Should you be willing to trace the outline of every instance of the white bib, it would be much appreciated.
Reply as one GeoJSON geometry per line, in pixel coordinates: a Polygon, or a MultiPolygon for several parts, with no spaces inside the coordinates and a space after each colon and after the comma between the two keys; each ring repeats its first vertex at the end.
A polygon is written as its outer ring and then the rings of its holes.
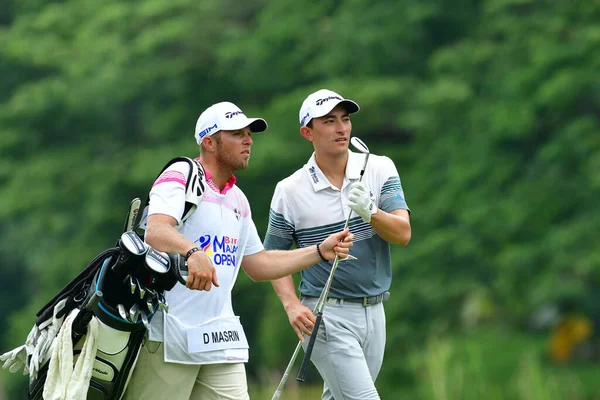
{"type": "Polygon", "coordinates": [[[226,319],[216,319],[197,327],[191,328],[187,330],[188,353],[198,353],[216,350],[232,349],[241,348],[245,349],[249,348],[243,328],[239,321],[239,318],[228,318],[226,319]]]}

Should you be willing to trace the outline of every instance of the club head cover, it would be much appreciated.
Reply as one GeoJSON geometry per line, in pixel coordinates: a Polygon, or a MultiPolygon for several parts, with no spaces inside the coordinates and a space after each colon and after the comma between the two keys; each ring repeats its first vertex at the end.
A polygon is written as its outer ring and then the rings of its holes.
{"type": "Polygon", "coordinates": [[[142,281],[147,287],[157,291],[171,290],[178,281],[178,275],[173,271],[171,257],[169,254],[152,249],[150,249],[146,254],[144,263],[146,271],[149,275],[142,279],[142,281]]]}
{"type": "Polygon", "coordinates": [[[129,273],[136,267],[136,264],[140,264],[143,258],[150,248],[135,232],[130,231],[122,234],[120,239],[117,244],[117,245],[122,251],[112,268],[115,272],[124,274],[129,273]]]}
{"type": "Polygon", "coordinates": [[[168,253],[171,263],[171,271],[176,277],[179,283],[185,285],[187,281],[188,273],[188,268],[187,263],[184,257],[177,253],[168,253]]]}

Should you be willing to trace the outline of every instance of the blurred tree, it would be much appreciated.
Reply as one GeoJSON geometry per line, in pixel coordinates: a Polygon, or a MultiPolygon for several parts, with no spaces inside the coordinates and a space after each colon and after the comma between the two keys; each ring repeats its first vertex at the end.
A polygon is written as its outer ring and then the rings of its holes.
{"type": "MultiPolygon", "coordinates": [[[[22,279],[0,297],[22,293],[23,309],[12,317],[4,344],[20,345],[32,324],[33,313],[93,257],[117,239],[130,198],[145,195],[153,178],[170,156],[198,153],[191,135],[198,112],[214,102],[229,99],[251,113],[260,112],[269,122],[270,130],[256,136],[250,168],[239,174],[239,185],[248,194],[260,235],[266,231],[269,201],[276,182],[302,166],[313,149],[298,133],[298,107],[308,93],[326,86],[358,101],[363,110],[353,118],[354,130],[374,152],[390,156],[397,164],[412,212],[413,240],[407,248],[393,248],[394,276],[391,299],[386,305],[388,316],[388,349],[380,380],[383,397],[391,397],[395,386],[412,383],[405,356],[412,346],[421,345],[431,333],[460,332],[474,325],[472,321],[498,322],[519,329],[538,306],[570,296],[589,296],[599,286],[600,254],[596,249],[600,212],[596,205],[600,190],[600,52],[600,4],[581,0],[473,0],[322,1],[309,5],[288,0],[239,2],[211,0],[78,1],[0,0],[0,188],[0,256],[4,260],[0,280],[22,279]],[[464,318],[484,293],[485,318],[464,318]]],[[[233,295],[251,344],[250,376],[277,374],[287,363],[296,339],[269,283],[252,283],[242,274],[233,295]]]]}

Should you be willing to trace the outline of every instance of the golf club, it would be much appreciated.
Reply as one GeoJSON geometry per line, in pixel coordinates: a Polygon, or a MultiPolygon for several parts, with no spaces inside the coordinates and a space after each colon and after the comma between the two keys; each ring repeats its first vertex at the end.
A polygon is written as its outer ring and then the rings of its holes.
{"type": "Polygon", "coordinates": [[[126,219],[124,226],[124,232],[128,232],[132,230],[140,208],[141,204],[141,200],[139,198],[135,198],[131,201],[129,210],[127,214],[126,219]]]}
{"type": "Polygon", "coordinates": [[[119,243],[121,247],[127,250],[132,255],[136,256],[140,256],[144,254],[148,251],[149,247],[146,243],[144,243],[141,239],[136,233],[129,231],[122,234],[121,238],[119,243]]]}
{"type": "MultiPolygon", "coordinates": [[[[302,382],[305,380],[306,372],[314,344],[320,324],[325,304],[333,279],[334,274],[340,260],[336,255],[328,279],[313,311],[317,317],[303,360],[297,379],[302,382]]],[[[282,392],[292,367],[302,345],[302,341],[299,341],[290,361],[287,366],[283,376],[275,392],[272,397],[272,400],[276,400],[280,398],[282,392]]],[[[355,149],[359,152],[365,154],[365,158],[363,166],[360,173],[359,182],[362,181],[369,157],[370,153],[368,148],[363,141],[356,137],[352,137],[350,142],[355,149]]],[[[344,225],[344,230],[348,227],[352,213],[351,209],[344,225]]]]}
{"type": "Polygon", "coordinates": [[[170,260],[168,254],[156,250],[151,248],[146,254],[145,259],[145,263],[148,268],[153,271],[160,274],[164,274],[169,270],[170,266],[170,260]]]}

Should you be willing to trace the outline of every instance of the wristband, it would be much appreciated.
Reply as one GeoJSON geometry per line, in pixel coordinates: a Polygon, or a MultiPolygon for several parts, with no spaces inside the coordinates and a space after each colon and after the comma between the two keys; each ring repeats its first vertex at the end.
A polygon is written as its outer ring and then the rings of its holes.
{"type": "Polygon", "coordinates": [[[326,262],[330,261],[326,259],[323,255],[320,250],[320,243],[316,245],[316,247],[318,254],[320,257],[324,262],[326,262]]]}
{"type": "Polygon", "coordinates": [[[197,251],[201,251],[201,248],[199,247],[193,247],[193,248],[189,250],[186,254],[184,258],[185,258],[186,262],[190,256],[195,252],[197,251]]]}

